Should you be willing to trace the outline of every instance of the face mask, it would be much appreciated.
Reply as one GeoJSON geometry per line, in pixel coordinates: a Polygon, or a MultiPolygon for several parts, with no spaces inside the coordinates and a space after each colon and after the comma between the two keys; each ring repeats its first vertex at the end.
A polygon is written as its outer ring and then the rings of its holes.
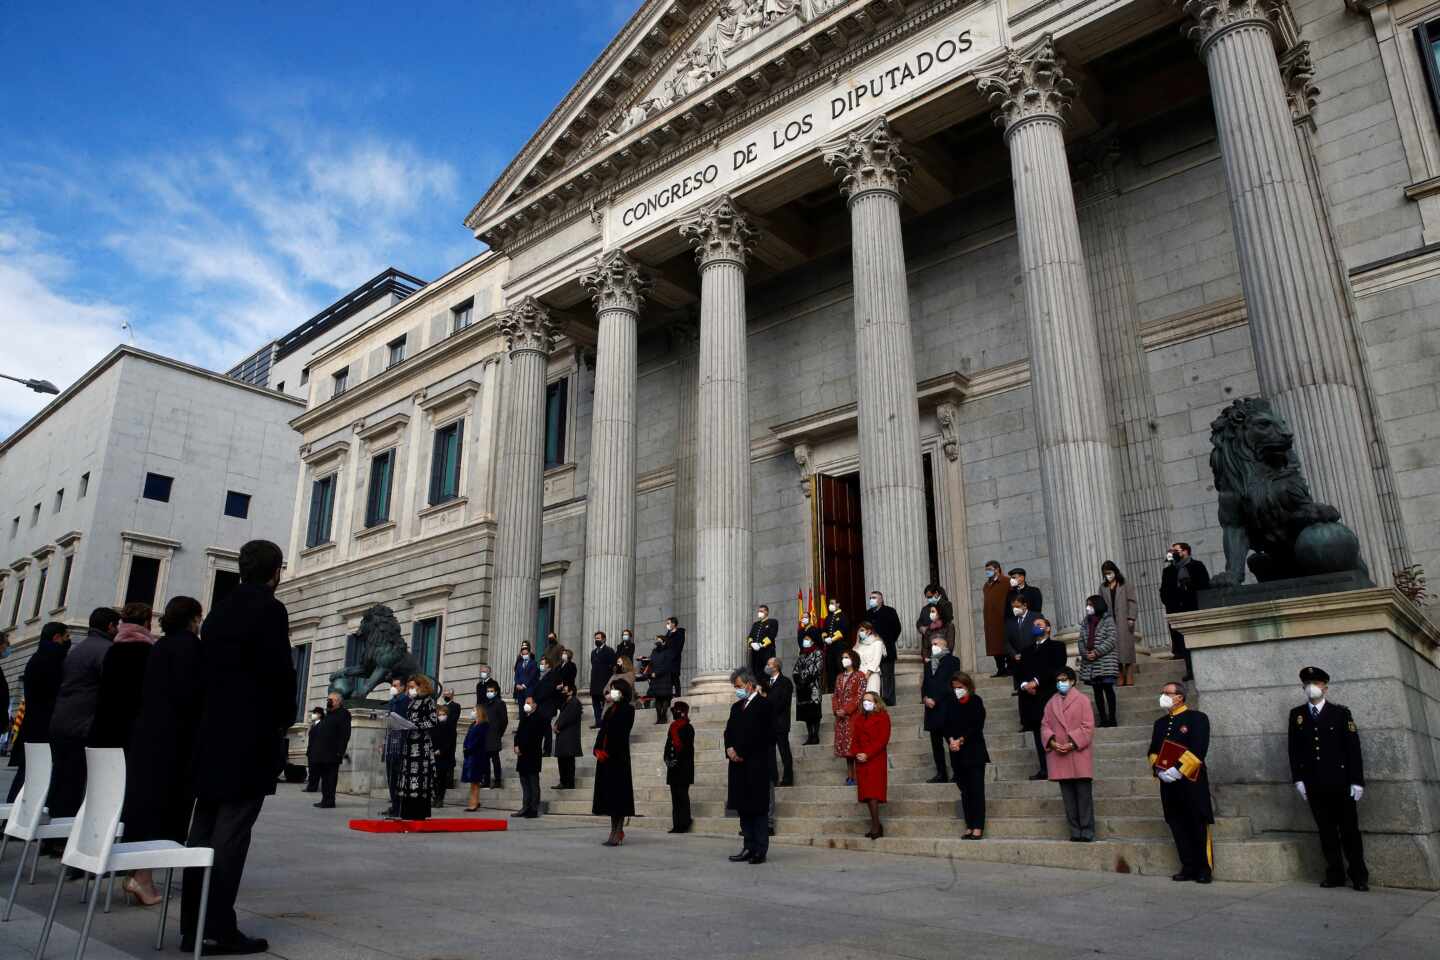
{"type": "Polygon", "coordinates": [[[529,662],[531,658],[531,655],[527,653],[522,653],[521,656],[522,662],[529,662]]]}
{"type": "Polygon", "coordinates": [[[1032,636],[1039,638],[1043,638],[1046,632],[1044,627],[1037,625],[1032,628],[1032,636]]]}
{"type": "Polygon", "coordinates": [[[767,619],[767,612],[762,610],[757,610],[756,617],[757,621],[767,619]]]}
{"type": "Polygon", "coordinates": [[[594,645],[597,647],[603,646],[605,642],[603,639],[597,638],[594,641],[594,645]]]}
{"type": "Polygon", "coordinates": [[[838,604],[830,603],[828,606],[829,611],[833,613],[838,610],[838,604]]]}
{"type": "Polygon", "coordinates": [[[488,671],[482,671],[479,675],[479,679],[483,681],[488,679],[489,675],[488,671]]]}
{"type": "Polygon", "coordinates": [[[1167,711],[1171,710],[1175,704],[1174,698],[1168,694],[1162,694],[1159,698],[1159,704],[1161,708],[1167,711]]]}
{"type": "Polygon", "coordinates": [[[1020,618],[1025,613],[1024,608],[1016,607],[1012,607],[1012,615],[1016,618],[1020,618]]]}
{"type": "Polygon", "coordinates": [[[1020,581],[1015,577],[1011,577],[1009,581],[1011,588],[1018,588],[1020,585],[1020,581]]]}
{"type": "Polygon", "coordinates": [[[867,609],[875,609],[878,605],[878,601],[872,597],[867,599],[867,609]]]}
{"type": "Polygon", "coordinates": [[[986,571],[986,580],[992,580],[996,577],[998,572],[992,569],[986,571]]]}
{"type": "Polygon", "coordinates": [[[775,668],[767,666],[765,669],[765,675],[772,677],[776,675],[776,671],[775,668]]]}
{"type": "Polygon", "coordinates": [[[612,702],[619,702],[623,699],[623,693],[619,690],[612,689],[610,693],[610,698],[612,702]]]}
{"type": "Polygon", "coordinates": [[[1058,681],[1056,685],[1057,692],[1063,695],[1068,693],[1072,686],[1072,684],[1068,681],[1058,681]]]}
{"type": "Polygon", "coordinates": [[[1092,605],[1087,605],[1085,609],[1086,616],[1095,616],[1095,609],[1092,605]]]}
{"type": "Polygon", "coordinates": [[[632,635],[627,632],[622,635],[622,639],[625,641],[629,641],[632,639],[632,635]]]}
{"type": "Polygon", "coordinates": [[[801,618],[800,623],[802,627],[808,627],[810,623],[808,616],[801,618]]]}
{"type": "Polygon", "coordinates": [[[862,702],[862,708],[867,712],[873,712],[875,708],[875,702],[867,700],[862,702]]]}
{"type": "Polygon", "coordinates": [[[852,662],[850,658],[847,657],[842,659],[841,663],[843,668],[851,668],[852,662]]]}
{"type": "Polygon", "coordinates": [[[447,692],[444,696],[445,703],[449,703],[453,701],[453,694],[447,692]]]}
{"type": "Polygon", "coordinates": [[[968,689],[961,687],[955,689],[955,695],[957,699],[963,700],[968,697],[968,689]]]}
{"type": "Polygon", "coordinates": [[[491,699],[493,700],[496,696],[496,692],[492,690],[491,691],[487,691],[486,695],[487,699],[491,699]]]}
{"type": "Polygon", "coordinates": [[[397,686],[392,686],[391,690],[392,692],[392,696],[398,697],[398,696],[402,695],[402,689],[397,686]]]}
{"type": "Polygon", "coordinates": [[[1167,552],[1166,557],[1167,562],[1173,562],[1177,559],[1177,555],[1172,552],[1167,552]]]}
{"type": "Polygon", "coordinates": [[[869,633],[860,633],[858,638],[860,642],[866,642],[870,640],[871,636],[869,633]]]}
{"type": "Polygon", "coordinates": [[[941,657],[947,651],[944,645],[932,645],[931,651],[933,657],[941,657]]]}
{"type": "Polygon", "coordinates": [[[802,645],[805,649],[809,649],[813,646],[813,642],[807,637],[802,643],[802,645]]]}
{"type": "Polygon", "coordinates": [[[733,691],[737,700],[745,700],[749,693],[742,687],[738,687],[733,691]]]}
{"type": "Polygon", "coordinates": [[[528,714],[533,713],[534,709],[534,704],[528,702],[523,705],[524,712],[528,714]]]}
{"type": "Polygon", "coordinates": [[[1112,571],[1105,571],[1104,576],[1105,581],[1113,581],[1115,578],[1115,573],[1112,571]]]}
{"type": "Polygon", "coordinates": [[[1324,690],[1316,684],[1311,683],[1306,688],[1307,697],[1312,701],[1319,701],[1324,695],[1324,690]]]}
{"type": "Polygon", "coordinates": [[[929,616],[930,622],[938,622],[940,618],[938,611],[932,611],[929,616]]]}
{"type": "Polygon", "coordinates": [[[569,662],[571,658],[567,653],[562,656],[562,662],[569,662]]]}
{"type": "Polygon", "coordinates": [[[418,695],[418,688],[411,688],[407,690],[408,696],[415,699],[418,695]]]}

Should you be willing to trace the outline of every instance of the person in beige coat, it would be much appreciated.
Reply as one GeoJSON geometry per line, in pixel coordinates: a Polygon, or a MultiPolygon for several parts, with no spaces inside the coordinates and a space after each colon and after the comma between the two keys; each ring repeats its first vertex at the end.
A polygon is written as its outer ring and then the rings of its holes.
{"type": "Polygon", "coordinates": [[[1102,581],[1099,593],[1106,601],[1113,616],[1116,628],[1116,651],[1120,665],[1119,686],[1133,686],[1136,673],[1137,654],[1136,650],[1137,638],[1138,602],[1134,585],[1127,582],[1124,575],[1113,561],[1107,560],[1102,564],[1102,581]]]}

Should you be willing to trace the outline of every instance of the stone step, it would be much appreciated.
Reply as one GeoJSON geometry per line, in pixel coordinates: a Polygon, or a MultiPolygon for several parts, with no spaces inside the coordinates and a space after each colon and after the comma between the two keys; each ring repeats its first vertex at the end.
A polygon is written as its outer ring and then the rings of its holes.
{"type": "MultiPolygon", "coordinates": [[[[850,793],[848,799],[813,801],[794,801],[777,799],[776,814],[779,818],[815,819],[861,817],[866,809],[854,799],[854,788],[846,788],[850,793]]],[[[1033,818],[1064,819],[1063,800],[1058,795],[1045,799],[1007,799],[992,801],[987,798],[987,817],[992,820],[999,818],[1033,818]]],[[[957,816],[958,793],[944,799],[892,799],[884,808],[886,817],[917,817],[950,820],[957,816]]],[[[1162,810],[1158,797],[1150,798],[1096,798],[1096,816],[1102,818],[1161,818],[1162,810]]],[[[591,805],[591,796],[579,797],[571,793],[544,792],[548,812],[567,815],[588,813],[591,805]]],[[[672,808],[668,799],[658,799],[636,795],[636,812],[648,817],[670,818],[672,808]]],[[[726,817],[723,799],[691,800],[692,815],[698,817],[726,817]]]]}
{"type": "MultiPolygon", "coordinates": [[[[870,830],[868,815],[857,808],[849,817],[837,818],[776,817],[775,838],[820,838],[862,836],[870,830]]],[[[1020,839],[1068,841],[1069,829],[1064,817],[1035,818],[987,817],[986,836],[996,839],[1020,839]]],[[[882,807],[882,821],[887,838],[959,838],[965,831],[963,820],[952,817],[890,817],[882,807]]],[[[1146,840],[1170,841],[1170,829],[1161,818],[1133,817],[1101,817],[1097,814],[1097,839],[1146,840]]],[[[1248,840],[1251,836],[1250,822],[1247,818],[1222,819],[1214,825],[1214,842],[1248,840]]],[[[721,816],[696,816],[694,830],[701,833],[722,834],[728,830],[738,832],[738,819],[721,816]]],[[[659,824],[668,829],[671,824],[670,811],[648,811],[631,822],[647,827],[659,824]]],[[[589,814],[590,806],[568,805],[547,810],[560,816],[571,810],[578,814],[589,814]]]]}

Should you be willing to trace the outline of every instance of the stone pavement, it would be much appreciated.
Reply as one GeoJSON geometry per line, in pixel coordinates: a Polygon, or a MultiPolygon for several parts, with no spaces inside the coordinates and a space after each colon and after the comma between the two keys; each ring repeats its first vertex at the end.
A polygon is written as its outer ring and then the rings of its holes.
{"type": "MultiPolygon", "coordinates": [[[[348,831],[347,817],[364,814],[361,801],[343,798],[337,811],[316,811],[297,786],[282,786],[260,819],[239,904],[244,930],[269,938],[274,956],[295,960],[466,960],[478,957],[723,958],[765,955],[769,960],[952,957],[1042,960],[1100,955],[1129,958],[1272,958],[1293,957],[1434,958],[1440,937],[1440,894],[1378,889],[1368,894],[1293,884],[1175,884],[1164,878],[777,846],[761,868],[724,860],[737,846],[724,840],[670,836],[657,830],[633,830],[619,850],[601,847],[606,829],[592,818],[554,817],[516,823],[509,833],[385,837],[348,831]]],[[[97,960],[153,957],[154,911],[116,904],[113,915],[97,917],[89,958],[97,960]]],[[[35,887],[22,886],[14,921],[0,926],[0,960],[31,956],[56,867],[47,859],[35,887]]],[[[68,884],[49,957],[73,957],[75,931],[83,917],[75,887],[68,884]]],[[[166,956],[179,956],[173,918],[166,956]]],[[[0,869],[8,882],[14,852],[0,869]]]]}

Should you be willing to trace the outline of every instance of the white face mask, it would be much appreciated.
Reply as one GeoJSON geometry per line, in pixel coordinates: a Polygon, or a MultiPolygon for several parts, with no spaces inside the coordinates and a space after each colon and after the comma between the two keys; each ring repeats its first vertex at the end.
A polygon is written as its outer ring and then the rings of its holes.
{"type": "Polygon", "coordinates": [[[496,692],[492,690],[486,692],[487,699],[493,700],[496,696],[496,692]]]}
{"type": "Polygon", "coordinates": [[[756,620],[763,620],[767,619],[767,612],[762,610],[757,610],[756,615],[756,620]]]}
{"type": "Polygon", "coordinates": [[[807,638],[802,641],[802,646],[807,649],[811,648],[813,645],[812,639],[807,638]]]}
{"type": "Polygon", "coordinates": [[[875,702],[868,700],[862,702],[863,709],[867,712],[873,712],[875,709],[875,702]]]}
{"type": "Polygon", "coordinates": [[[1017,588],[1021,585],[1019,579],[1015,577],[1011,577],[1009,581],[1011,588],[1017,588]]]}
{"type": "Polygon", "coordinates": [[[1317,701],[1323,698],[1325,691],[1319,685],[1311,683],[1306,688],[1307,697],[1312,701],[1317,701]]]}
{"type": "Polygon", "coordinates": [[[968,694],[968,690],[963,687],[957,687],[954,692],[957,699],[961,699],[962,700],[966,698],[968,694]]]}
{"type": "Polygon", "coordinates": [[[1024,608],[1018,607],[1012,607],[1012,613],[1015,618],[1023,616],[1024,612],[1024,608]]]}
{"type": "Polygon", "coordinates": [[[483,681],[489,678],[489,671],[481,671],[479,675],[479,679],[483,681]]]}
{"type": "Polygon", "coordinates": [[[932,645],[931,652],[932,650],[932,656],[937,657],[943,656],[946,651],[946,647],[942,645],[932,645]]]}
{"type": "Polygon", "coordinates": [[[620,702],[624,696],[621,691],[616,689],[612,689],[609,696],[612,702],[620,702]]]}
{"type": "Polygon", "coordinates": [[[528,714],[533,712],[536,706],[532,703],[528,702],[523,705],[524,712],[528,714]]]}
{"type": "Polygon", "coordinates": [[[938,611],[932,611],[929,616],[930,622],[938,622],[940,618],[938,611]]]}
{"type": "Polygon", "coordinates": [[[867,599],[867,607],[870,609],[874,609],[878,607],[879,603],[877,599],[873,597],[867,599]]]}
{"type": "Polygon", "coordinates": [[[562,654],[562,662],[568,663],[571,659],[569,654],[562,654]]]}
{"type": "Polygon", "coordinates": [[[1091,605],[1087,605],[1085,609],[1086,616],[1093,616],[1095,613],[1095,608],[1091,605]]]}
{"type": "Polygon", "coordinates": [[[630,641],[632,639],[632,635],[630,633],[626,633],[622,635],[622,640],[626,641],[630,641]]]}
{"type": "Polygon", "coordinates": [[[830,603],[828,606],[829,611],[833,613],[838,610],[838,604],[830,603]]]}
{"type": "Polygon", "coordinates": [[[851,667],[852,663],[851,659],[847,657],[841,659],[841,663],[842,667],[847,669],[851,667]]]}
{"type": "Polygon", "coordinates": [[[1167,711],[1173,709],[1175,702],[1174,698],[1169,694],[1162,694],[1159,698],[1159,704],[1161,708],[1167,711]]]}
{"type": "Polygon", "coordinates": [[[414,698],[418,696],[418,688],[411,687],[407,691],[409,697],[414,698]]]}
{"type": "Polygon", "coordinates": [[[1166,557],[1166,561],[1173,562],[1176,558],[1176,554],[1173,552],[1167,552],[1166,557]]]}
{"type": "Polygon", "coordinates": [[[810,620],[807,615],[807,617],[801,617],[800,623],[802,627],[806,627],[810,624],[810,620]]]}
{"type": "Polygon", "coordinates": [[[402,695],[403,691],[401,687],[397,686],[392,686],[391,690],[393,696],[397,697],[402,695]]]}
{"type": "Polygon", "coordinates": [[[1104,579],[1107,581],[1113,581],[1115,578],[1115,573],[1112,571],[1104,571],[1104,579]]]}

